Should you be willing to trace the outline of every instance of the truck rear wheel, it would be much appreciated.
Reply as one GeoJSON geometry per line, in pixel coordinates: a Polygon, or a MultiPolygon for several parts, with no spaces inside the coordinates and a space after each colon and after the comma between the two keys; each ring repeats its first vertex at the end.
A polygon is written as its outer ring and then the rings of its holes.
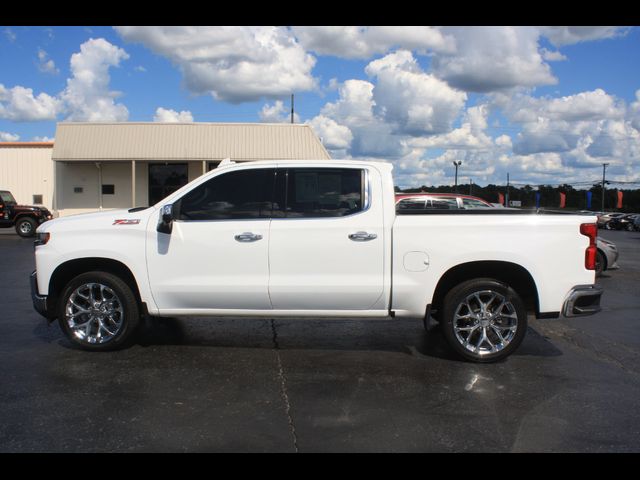
{"type": "Polygon", "coordinates": [[[16,233],[20,236],[25,238],[34,236],[36,232],[37,226],[37,222],[33,218],[29,217],[23,217],[16,220],[15,227],[16,233]]]}
{"type": "Polygon", "coordinates": [[[129,346],[134,338],[140,316],[137,300],[131,288],[121,278],[106,272],[95,271],[79,275],[69,282],[60,296],[58,307],[58,316],[62,330],[73,343],[87,350],[97,351],[116,350],[129,346]]]}
{"type": "Polygon", "coordinates": [[[500,360],[505,358],[518,348],[524,338],[527,327],[527,315],[523,302],[515,291],[507,285],[494,279],[481,278],[464,282],[455,287],[445,296],[442,314],[441,326],[447,342],[461,356],[470,361],[486,363],[500,360]]]}

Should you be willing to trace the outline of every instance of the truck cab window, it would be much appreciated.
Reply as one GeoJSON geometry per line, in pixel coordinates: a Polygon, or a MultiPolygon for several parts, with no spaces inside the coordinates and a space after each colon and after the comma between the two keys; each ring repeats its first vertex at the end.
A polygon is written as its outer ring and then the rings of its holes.
{"type": "Polygon", "coordinates": [[[188,221],[268,218],[271,216],[275,169],[249,169],[230,172],[215,177],[193,189],[177,202],[178,219],[188,221]]]}
{"type": "Polygon", "coordinates": [[[286,217],[290,218],[301,217],[307,218],[320,217],[339,217],[353,214],[363,210],[364,190],[364,171],[360,169],[298,168],[293,168],[288,170],[287,200],[286,217]]]}

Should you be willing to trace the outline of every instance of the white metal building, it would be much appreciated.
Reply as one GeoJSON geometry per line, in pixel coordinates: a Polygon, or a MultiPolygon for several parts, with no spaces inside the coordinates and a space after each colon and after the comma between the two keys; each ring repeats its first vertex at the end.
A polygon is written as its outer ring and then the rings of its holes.
{"type": "Polygon", "coordinates": [[[182,186],[215,167],[226,157],[234,161],[247,161],[280,159],[329,160],[330,156],[309,125],[293,124],[171,123],[58,123],[52,155],[55,177],[53,207],[61,216],[103,209],[152,205],[182,186]]]}
{"type": "Polygon", "coordinates": [[[52,155],[53,142],[0,142],[0,190],[9,190],[20,204],[43,205],[51,210],[53,206],[54,178],[52,155]]]}

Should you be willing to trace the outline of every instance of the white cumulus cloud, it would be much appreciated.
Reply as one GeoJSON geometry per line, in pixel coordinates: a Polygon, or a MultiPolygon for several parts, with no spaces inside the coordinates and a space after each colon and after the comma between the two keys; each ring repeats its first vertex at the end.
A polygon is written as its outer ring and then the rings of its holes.
{"type": "Polygon", "coordinates": [[[629,28],[612,26],[547,26],[540,29],[542,34],[550,40],[554,45],[559,46],[573,44],[581,42],[613,38],[627,33],[629,28]]]}
{"type": "Polygon", "coordinates": [[[425,135],[442,133],[450,130],[452,123],[463,108],[467,98],[466,93],[452,88],[445,82],[423,71],[410,51],[401,50],[369,63],[365,70],[368,75],[376,79],[373,97],[375,104],[374,111],[391,124],[395,125],[398,131],[412,135],[425,135]]]}
{"type": "MultiPolygon", "coordinates": [[[[375,102],[373,98],[374,85],[368,81],[352,79],[341,84],[338,90],[339,96],[337,101],[327,103],[321,110],[319,116],[325,118],[314,118],[309,122],[318,126],[323,124],[328,125],[326,118],[334,121],[336,125],[331,124],[334,132],[341,132],[343,142],[348,136],[346,130],[337,128],[341,126],[348,128],[352,136],[351,144],[348,154],[357,157],[393,158],[405,154],[407,150],[403,137],[395,133],[393,126],[374,114],[375,102]]],[[[335,141],[333,137],[329,136],[329,141],[335,141]]]]}
{"type": "Polygon", "coordinates": [[[115,29],[125,41],[141,43],[155,53],[165,56],[178,66],[182,73],[187,87],[190,91],[197,94],[210,93],[216,99],[233,103],[278,97],[295,92],[313,90],[318,86],[311,73],[316,61],[314,57],[305,51],[286,27],[197,26],[187,27],[120,26],[115,29]]]}
{"type": "Polygon", "coordinates": [[[438,54],[433,56],[432,67],[435,75],[445,80],[452,86],[466,91],[487,92],[510,89],[516,87],[530,87],[554,84],[558,81],[553,75],[549,66],[544,60],[539,49],[538,41],[540,34],[539,29],[532,27],[451,27],[443,30],[456,38],[457,51],[452,54],[438,54]]]}
{"type": "Polygon", "coordinates": [[[0,131],[0,141],[5,142],[15,142],[19,140],[20,136],[16,134],[13,134],[8,132],[0,131]]]}
{"type": "Polygon", "coordinates": [[[455,50],[455,39],[442,33],[439,28],[428,26],[295,26],[291,29],[304,47],[321,55],[330,55],[345,58],[356,58],[365,59],[377,54],[384,54],[395,48],[401,48],[426,53],[430,51],[445,52],[451,52],[455,50]]]}
{"type": "Polygon", "coordinates": [[[194,121],[192,113],[189,111],[182,111],[178,112],[174,110],[170,109],[166,109],[162,107],[157,107],[153,120],[154,122],[171,123],[190,123],[194,121]]]}
{"type": "MultiPolygon", "coordinates": [[[[277,100],[273,105],[267,104],[264,105],[259,113],[260,121],[266,123],[289,123],[291,119],[290,111],[281,100],[277,100]]],[[[300,123],[300,118],[298,114],[294,112],[294,123],[300,123]]]]}
{"type": "Polygon", "coordinates": [[[15,121],[30,121],[55,120],[57,114],[60,110],[62,106],[59,99],[45,93],[41,93],[35,96],[32,89],[21,86],[17,86],[7,89],[4,85],[0,84],[0,118],[15,121]]]}
{"type": "Polygon", "coordinates": [[[122,61],[128,59],[129,55],[122,49],[101,38],[96,39],[92,38],[82,44],[79,52],[72,54],[70,62],[72,77],[67,80],[67,88],[60,94],[68,113],[67,120],[72,121],[127,121],[129,113],[124,104],[116,103],[115,100],[120,94],[109,89],[110,77],[109,68],[119,66],[122,61]]]}
{"type": "Polygon", "coordinates": [[[344,153],[349,148],[353,139],[353,135],[348,126],[338,124],[336,121],[323,115],[318,115],[308,122],[317,135],[320,137],[323,144],[327,149],[335,151],[342,151],[344,157],[344,153]]]}
{"type": "Polygon", "coordinates": [[[41,72],[46,73],[53,74],[57,74],[60,72],[55,65],[55,63],[52,59],[48,58],[48,53],[42,49],[39,49],[37,54],[38,56],[38,68],[41,72]]]}

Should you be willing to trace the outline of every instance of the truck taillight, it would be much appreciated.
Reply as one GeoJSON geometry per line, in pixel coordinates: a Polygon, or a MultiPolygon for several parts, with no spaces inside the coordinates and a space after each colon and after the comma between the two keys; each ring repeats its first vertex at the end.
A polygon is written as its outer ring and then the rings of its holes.
{"type": "Polygon", "coordinates": [[[597,247],[596,246],[597,228],[597,224],[593,223],[585,223],[580,225],[580,233],[588,237],[589,237],[590,242],[585,252],[585,268],[589,270],[595,270],[596,268],[597,247]]]}

